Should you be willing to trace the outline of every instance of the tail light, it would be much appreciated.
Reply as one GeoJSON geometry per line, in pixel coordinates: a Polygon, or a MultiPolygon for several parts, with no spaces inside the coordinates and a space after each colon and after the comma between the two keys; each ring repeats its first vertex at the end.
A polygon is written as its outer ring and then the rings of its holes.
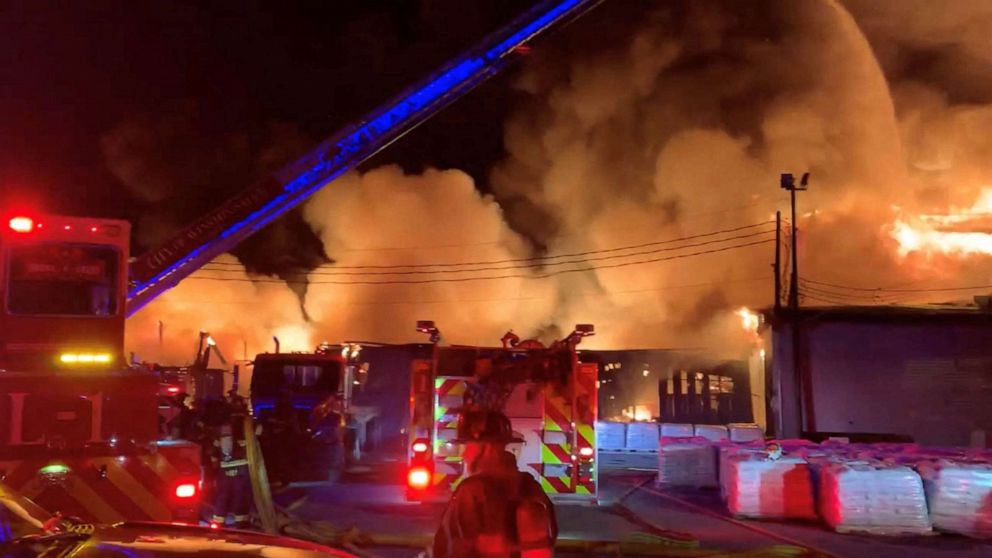
{"type": "Polygon", "coordinates": [[[31,218],[22,216],[10,218],[8,224],[10,229],[15,232],[22,233],[32,232],[34,226],[34,222],[31,218]]]}
{"type": "Polygon", "coordinates": [[[417,466],[410,469],[408,473],[407,480],[408,486],[412,489],[419,490],[423,490],[429,487],[431,479],[431,472],[425,467],[421,467],[417,466]]]}
{"type": "Polygon", "coordinates": [[[579,456],[584,459],[591,459],[594,455],[594,448],[586,446],[579,449],[579,456]]]}
{"type": "Polygon", "coordinates": [[[411,448],[414,455],[419,457],[427,453],[430,447],[428,441],[422,439],[418,439],[412,444],[411,448]]]}
{"type": "Polygon", "coordinates": [[[196,497],[198,493],[198,487],[196,483],[188,482],[183,482],[183,483],[176,485],[174,492],[175,498],[182,500],[188,500],[196,497]]]}

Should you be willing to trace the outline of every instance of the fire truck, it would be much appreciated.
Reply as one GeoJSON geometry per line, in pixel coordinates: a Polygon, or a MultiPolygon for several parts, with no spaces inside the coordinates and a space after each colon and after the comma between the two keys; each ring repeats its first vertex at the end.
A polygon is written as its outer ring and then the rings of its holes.
{"type": "Polygon", "coordinates": [[[440,333],[432,321],[418,322],[418,331],[432,336],[431,358],[413,360],[411,372],[410,418],[407,484],[407,499],[414,501],[431,501],[448,497],[464,473],[460,446],[454,443],[458,414],[463,409],[479,408],[502,411],[510,420],[515,434],[525,442],[507,448],[516,455],[518,469],[532,474],[550,496],[559,500],[596,501],[598,493],[595,428],[598,388],[598,364],[582,362],[576,348],[583,337],[594,335],[593,325],[579,324],[569,336],[548,346],[534,340],[522,340],[510,331],[503,338],[501,347],[495,348],[439,345],[440,333]]]}
{"type": "MultiPolygon", "coordinates": [[[[155,248],[129,260],[130,226],[124,221],[43,215],[0,209],[0,470],[3,483],[38,499],[44,506],[91,520],[110,522],[122,519],[169,519],[189,513],[199,496],[199,451],[188,443],[158,440],[156,396],[161,386],[155,373],[126,365],[124,354],[124,320],[190,275],[299,204],[338,177],[362,163],[527,53],[531,42],[591,10],[603,0],[543,0],[386,103],[343,128],[291,164],[256,181],[155,248]]],[[[582,447],[574,440],[546,447],[561,454],[582,447]]]]}
{"type": "Polygon", "coordinates": [[[124,358],[124,314],[130,225],[117,220],[17,215],[5,218],[0,229],[0,430],[0,480],[46,508],[87,519],[110,523],[126,519],[167,520],[196,514],[200,476],[200,449],[191,443],[159,440],[157,408],[158,377],[153,372],[128,366],[124,358]]]}

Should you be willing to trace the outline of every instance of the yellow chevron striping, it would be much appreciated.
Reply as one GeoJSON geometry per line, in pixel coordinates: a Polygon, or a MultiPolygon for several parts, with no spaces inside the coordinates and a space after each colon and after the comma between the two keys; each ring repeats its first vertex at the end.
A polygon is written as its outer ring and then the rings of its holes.
{"type": "Polygon", "coordinates": [[[74,476],[67,490],[68,494],[74,499],[100,522],[107,523],[114,523],[122,521],[125,519],[120,513],[109,504],[95,491],[78,476],[74,476]]]}
{"type": "Polygon", "coordinates": [[[171,519],[172,513],[161,501],[136,479],[114,458],[107,458],[96,462],[107,467],[107,479],[116,486],[126,495],[145,513],[155,521],[167,521],[171,519]]]}

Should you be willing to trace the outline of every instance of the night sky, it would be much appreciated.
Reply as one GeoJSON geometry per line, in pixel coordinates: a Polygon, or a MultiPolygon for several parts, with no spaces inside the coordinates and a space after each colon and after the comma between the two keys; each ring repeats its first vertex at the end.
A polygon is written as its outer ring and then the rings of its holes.
{"type": "MultiPolygon", "coordinates": [[[[188,1],[131,1],[51,2],[29,0],[8,4],[0,15],[5,46],[0,51],[0,123],[0,203],[37,208],[44,212],[124,218],[136,223],[151,209],[168,216],[162,230],[182,225],[249,183],[257,173],[276,167],[402,89],[533,3],[519,0],[479,3],[450,0],[336,2],[188,1]],[[101,141],[117,127],[129,124],[145,130],[156,140],[146,150],[142,168],[129,189],[108,167],[101,141]],[[160,190],[150,197],[134,193],[145,186],[160,190]]],[[[376,158],[370,165],[395,162],[414,172],[426,166],[463,169],[473,175],[484,190],[487,166],[502,154],[500,123],[512,105],[511,72],[483,86],[376,158]]],[[[290,216],[237,252],[266,272],[265,258],[255,258],[276,235],[306,246],[289,265],[312,266],[315,239],[296,214],[290,216]]],[[[150,240],[138,236],[136,253],[150,240]]]]}

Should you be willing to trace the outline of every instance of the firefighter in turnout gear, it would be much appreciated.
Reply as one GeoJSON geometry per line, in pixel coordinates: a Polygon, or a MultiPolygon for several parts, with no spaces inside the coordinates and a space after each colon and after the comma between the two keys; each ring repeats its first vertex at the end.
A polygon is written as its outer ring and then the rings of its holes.
{"type": "Polygon", "coordinates": [[[244,416],[233,412],[220,427],[218,434],[214,440],[211,455],[212,463],[216,471],[216,489],[211,523],[222,525],[226,523],[228,515],[233,514],[235,526],[247,526],[250,521],[250,510],[252,491],[244,431],[244,416]]]}
{"type": "Polygon", "coordinates": [[[456,489],[444,513],[433,543],[432,553],[435,558],[544,558],[552,556],[558,531],[554,507],[532,475],[517,470],[514,456],[505,449],[507,444],[523,442],[521,438],[514,436],[509,419],[500,412],[488,410],[462,411],[458,421],[458,437],[454,442],[464,444],[465,477],[456,489]]]}

